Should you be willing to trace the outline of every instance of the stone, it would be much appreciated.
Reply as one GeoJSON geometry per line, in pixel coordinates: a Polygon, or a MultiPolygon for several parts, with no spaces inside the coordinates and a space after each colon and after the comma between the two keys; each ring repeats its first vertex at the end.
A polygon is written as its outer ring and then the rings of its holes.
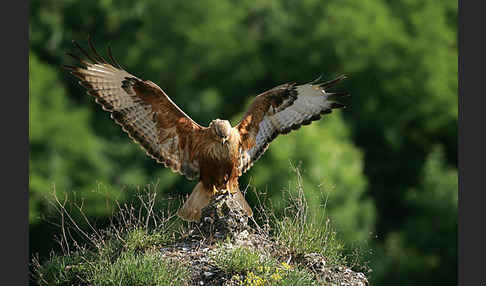
{"type": "Polygon", "coordinates": [[[209,238],[214,238],[223,239],[228,237],[232,238],[240,234],[241,232],[250,230],[248,223],[249,218],[246,212],[241,207],[237,201],[233,199],[232,195],[227,192],[220,195],[214,196],[208,206],[203,208],[200,222],[198,224],[198,228],[202,236],[209,238]]]}

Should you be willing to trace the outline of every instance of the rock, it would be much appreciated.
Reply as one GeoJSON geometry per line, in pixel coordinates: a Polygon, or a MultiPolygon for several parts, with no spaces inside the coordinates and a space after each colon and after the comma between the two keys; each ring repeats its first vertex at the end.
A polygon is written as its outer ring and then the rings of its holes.
{"type": "Polygon", "coordinates": [[[244,231],[249,231],[248,221],[249,217],[237,202],[233,199],[232,195],[225,193],[225,194],[214,196],[208,206],[203,209],[201,219],[198,225],[201,235],[208,238],[214,238],[223,239],[229,236],[232,238],[244,231]]]}
{"type": "Polygon", "coordinates": [[[327,258],[318,253],[312,253],[300,254],[296,256],[287,254],[278,241],[274,240],[264,228],[251,228],[248,224],[249,218],[244,210],[227,194],[214,196],[209,205],[202,210],[202,216],[200,221],[192,226],[188,235],[183,236],[183,240],[170,245],[166,245],[160,248],[162,258],[175,260],[188,266],[191,270],[191,277],[187,285],[225,286],[241,285],[240,279],[246,274],[228,272],[223,268],[218,268],[214,261],[214,257],[218,255],[221,250],[229,250],[239,247],[246,247],[258,252],[264,256],[271,257],[280,262],[286,261],[294,267],[302,268],[313,274],[318,285],[361,286],[369,285],[366,276],[341,265],[328,265],[327,258]],[[237,282],[234,277],[239,277],[237,282]]]}

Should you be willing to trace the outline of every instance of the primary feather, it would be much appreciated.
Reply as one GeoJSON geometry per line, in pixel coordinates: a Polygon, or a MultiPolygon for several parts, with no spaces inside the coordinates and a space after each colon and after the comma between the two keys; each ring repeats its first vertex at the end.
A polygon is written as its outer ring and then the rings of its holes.
{"type": "Polygon", "coordinates": [[[199,181],[189,198],[178,212],[179,216],[186,220],[195,221],[200,219],[202,208],[208,204],[211,197],[227,190],[251,217],[252,211],[239,189],[238,178],[252,166],[262,155],[276,136],[290,132],[321,118],[322,114],[330,113],[333,109],[345,106],[332,100],[348,93],[331,93],[326,90],[341,81],[344,75],[326,83],[314,82],[302,85],[289,83],[278,86],[261,94],[256,97],[238,125],[232,128],[228,121],[216,119],[207,128],[197,124],[176,105],[161,88],[151,81],[143,80],[127,72],[114,59],[109,48],[108,52],[111,63],[98,54],[90,40],[88,40],[91,51],[91,55],[75,42],[74,43],[86,59],[81,58],[73,54],[68,54],[78,60],[81,66],[64,66],[75,76],[80,79],[80,84],[87,88],[89,94],[101,105],[132,139],[144,149],[148,155],[176,172],[199,181]]]}
{"type": "Polygon", "coordinates": [[[283,85],[263,93],[257,96],[242,120],[236,127],[243,135],[242,152],[241,159],[239,168],[241,173],[248,171],[254,163],[258,160],[268,147],[270,142],[276,138],[279,134],[285,134],[298,129],[303,125],[307,125],[316,120],[320,119],[323,114],[331,113],[332,109],[344,107],[345,106],[330,99],[340,96],[347,96],[347,93],[328,93],[325,89],[332,86],[345,78],[345,76],[341,76],[335,80],[325,83],[306,84],[297,86],[293,83],[283,85]]]}

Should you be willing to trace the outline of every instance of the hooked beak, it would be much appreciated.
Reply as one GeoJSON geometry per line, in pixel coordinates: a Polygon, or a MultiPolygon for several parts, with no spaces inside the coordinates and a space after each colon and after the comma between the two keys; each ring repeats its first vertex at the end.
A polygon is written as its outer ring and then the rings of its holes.
{"type": "Polygon", "coordinates": [[[223,145],[227,142],[227,138],[222,138],[222,145],[223,145]]]}

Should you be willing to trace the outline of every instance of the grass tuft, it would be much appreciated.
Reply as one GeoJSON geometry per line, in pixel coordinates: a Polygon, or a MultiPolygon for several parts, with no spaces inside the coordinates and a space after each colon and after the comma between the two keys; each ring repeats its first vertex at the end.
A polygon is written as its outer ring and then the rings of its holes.
{"type": "Polygon", "coordinates": [[[261,267],[271,267],[275,265],[276,261],[267,256],[262,255],[260,252],[241,246],[231,249],[225,249],[224,247],[220,247],[216,253],[212,255],[212,259],[217,267],[221,269],[230,274],[241,273],[248,271],[255,271],[261,267]]]}
{"type": "Polygon", "coordinates": [[[324,228],[311,222],[300,224],[295,221],[299,218],[286,217],[282,220],[275,223],[275,239],[280,242],[283,248],[291,255],[295,257],[298,257],[308,253],[317,253],[327,257],[327,264],[344,264],[347,259],[343,256],[344,244],[336,239],[336,234],[330,227],[328,222],[324,228]]]}
{"type": "MultiPolygon", "coordinates": [[[[182,285],[188,278],[190,273],[188,269],[179,262],[162,258],[155,250],[160,247],[177,239],[181,236],[181,232],[177,230],[174,216],[155,215],[154,210],[156,192],[147,192],[139,197],[141,207],[136,208],[131,205],[118,205],[118,212],[112,218],[110,226],[105,230],[95,230],[84,215],[83,219],[94,234],[89,235],[87,231],[81,229],[79,222],[72,217],[66,206],[67,200],[61,201],[54,195],[54,206],[59,213],[62,221],[61,228],[62,237],[59,241],[63,254],[52,254],[49,260],[42,263],[37,259],[33,258],[33,269],[32,278],[40,285],[137,285],[182,285]],[[78,233],[86,244],[81,246],[71,233],[78,233]]],[[[82,211],[81,205],[77,210],[82,211]]]]}
{"type": "Polygon", "coordinates": [[[173,237],[166,230],[162,231],[150,232],[145,229],[141,228],[136,228],[129,231],[125,236],[124,241],[125,239],[124,247],[129,251],[144,251],[152,248],[170,243],[173,237]]]}
{"type": "MultiPolygon", "coordinates": [[[[315,253],[325,256],[328,264],[346,264],[347,258],[343,255],[345,248],[345,244],[337,239],[337,235],[331,225],[330,219],[322,215],[309,214],[308,209],[307,201],[305,197],[301,173],[297,167],[291,165],[293,171],[296,175],[297,180],[294,189],[284,190],[284,201],[287,206],[284,210],[283,216],[279,218],[275,216],[271,206],[266,206],[261,202],[257,211],[261,216],[266,225],[269,225],[265,231],[270,232],[271,236],[282,246],[281,253],[291,257],[300,257],[306,254],[315,253]]],[[[325,205],[323,210],[325,213],[325,205]]]]}
{"type": "Polygon", "coordinates": [[[159,255],[152,253],[146,253],[140,254],[132,252],[123,252],[114,261],[110,261],[107,257],[91,255],[83,251],[77,251],[68,256],[54,256],[47,262],[41,265],[37,264],[35,277],[39,285],[99,285],[101,286],[116,285],[181,285],[188,277],[189,271],[181,265],[175,262],[162,259],[159,255]]]}
{"type": "Polygon", "coordinates": [[[284,262],[278,263],[278,261],[270,256],[255,250],[250,249],[246,247],[241,246],[231,249],[226,249],[222,247],[216,252],[211,257],[217,267],[222,270],[231,277],[233,281],[240,285],[256,286],[263,285],[293,285],[297,286],[312,285],[316,285],[314,275],[305,270],[293,267],[284,262]]]}
{"type": "Polygon", "coordinates": [[[174,261],[168,261],[163,259],[158,255],[154,253],[149,253],[139,254],[131,252],[124,252],[112,263],[105,260],[93,265],[94,267],[89,268],[90,272],[88,276],[89,283],[102,286],[115,285],[182,285],[184,281],[188,278],[189,271],[180,264],[174,261]]]}
{"type": "MultiPolygon", "coordinates": [[[[195,270],[189,267],[188,259],[196,259],[182,251],[181,256],[174,257],[180,250],[175,245],[185,240],[188,236],[188,225],[180,224],[180,220],[172,214],[161,214],[154,212],[156,191],[150,189],[141,196],[138,208],[131,205],[118,205],[118,212],[112,217],[110,226],[103,230],[96,229],[82,213],[82,206],[73,209],[80,211],[82,221],[88,226],[88,230],[83,229],[68,211],[66,199],[61,201],[54,195],[55,206],[61,217],[59,241],[62,251],[61,255],[52,253],[49,259],[41,263],[38,258],[34,258],[32,277],[39,285],[154,285],[189,285],[203,275],[201,269],[195,270]],[[177,249],[172,254],[163,256],[163,249],[177,249]],[[81,238],[84,243],[80,243],[76,238],[81,238]]],[[[309,257],[325,257],[325,265],[346,265],[346,258],[343,254],[344,246],[336,237],[328,219],[320,221],[323,216],[317,217],[309,216],[299,171],[295,168],[297,176],[297,192],[287,192],[286,202],[288,205],[282,218],[277,218],[271,207],[264,207],[262,203],[255,209],[264,223],[262,229],[254,219],[256,240],[248,244],[238,244],[228,239],[212,245],[201,261],[207,265],[216,277],[221,277],[234,283],[229,285],[319,285],[319,276],[315,269],[309,266],[309,257]]],[[[252,238],[251,234],[247,234],[248,243],[252,238]]]]}

